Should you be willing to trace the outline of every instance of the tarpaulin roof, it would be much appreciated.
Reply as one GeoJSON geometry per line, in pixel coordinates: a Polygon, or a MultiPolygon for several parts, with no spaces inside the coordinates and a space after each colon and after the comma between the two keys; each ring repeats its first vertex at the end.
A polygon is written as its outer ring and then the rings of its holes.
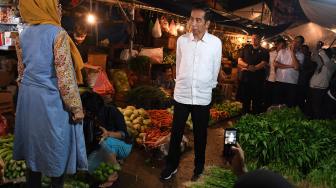
{"type": "MultiPolygon", "coordinates": [[[[224,26],[238,28],[249,33],[259,33],[263,35],[268,36],[276,35],[284,31],[290,24],[286,24],[277,26],[271,26],[252,21],[235,15],[230,12],[222,10],[213,10],[213,21],[224,26]]],[[[188,0],[162,0],[158,1],[154,0],[138,0],[138,1],[149,5],[158,8],[166,10],[175,14],[181,15],[185,17],[189,17],[192,5],[192,1],[188,0]]]]}
{"type": "Polygon", "coordinates": [[[251,6],[256,4],[264,2],[266,3],[268,7],[272,8],[272,0],[216,0],[216,4],[220,4],[225,10],[230,11],[236,11],[236,10],[251,6]]]}
{"type": "Polygon", "coordinates": [[[336,29],[336,1],[334,0],[318,0],[320,1],[312,0],[300,0],[300,4],[305,14],[311,21],[328,28],[332,29],[336,29]]]}
{"type": "Polygon", "coordinates": [[[311,22],[310,22],[288,29],[283,33],[291,36],[294,37],[298,35],[302,35],[305,39],[305,43],[311,47],[315,47],[317,41],[323,41],[326,45],[330,45],[335,38],[335,33],[327,29],[326,28],[311,22]]]}

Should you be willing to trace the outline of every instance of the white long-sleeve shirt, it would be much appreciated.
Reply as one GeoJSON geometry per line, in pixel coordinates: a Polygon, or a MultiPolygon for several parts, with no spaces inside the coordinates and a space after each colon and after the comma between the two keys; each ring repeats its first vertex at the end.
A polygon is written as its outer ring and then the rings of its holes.
{"type": "MultiPolygon", "coordinates": [[[[278,68],[276,71],[276,81],[279,82],[285,83],[296,84],[298,83],[299,71],[295,70],[294,68],[290,68],[282,69],[278,68]]],[[[282,64],[289,65],[291,65],[293,60],[292,57],[291,52],[289,48],[285,48],[287,49],[281,49],[278,53],[277,58],[276,56],[276,61],[282,64]]],[[[304,54],[301,52],[296,52],[295,56],[296,56],[297,59],[299,64],[303,65],[304,61],[304,54]]]]}
{"type": "Polygon", "coordinates": [[[215,36],[206,32],[202,39],[198,41],[194,38],[192,33],[190,33],[180,36],[177,41],[176,58],[176,74],[174,95],[174,99],[178,102],[183,104],[200,105],[206,105],[210,104],[212,95],[212,89],[216,87],[217,83],[217,79],[221,63],[222,47],[221,40],[215,36]]]}

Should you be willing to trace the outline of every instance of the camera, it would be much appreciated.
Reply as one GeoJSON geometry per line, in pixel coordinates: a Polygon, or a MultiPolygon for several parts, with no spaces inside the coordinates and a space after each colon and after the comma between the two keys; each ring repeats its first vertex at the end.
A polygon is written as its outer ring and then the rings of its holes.
{"type": "Polygon", "coordinates": [[[223,155],[228,158],[233,157],[234,154],[232,150],[232,146],[236,146],[238,141],[238,133],[237,129],[233,128],[226,128],[224,132],[224,146],[223,155]]]}

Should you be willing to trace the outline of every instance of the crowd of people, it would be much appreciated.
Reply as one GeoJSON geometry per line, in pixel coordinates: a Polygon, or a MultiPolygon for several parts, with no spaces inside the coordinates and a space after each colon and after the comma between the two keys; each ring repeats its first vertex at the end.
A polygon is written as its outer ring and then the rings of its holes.
{"type": "MultiPolygon", "coordinates": [[[[89,147],[83,131],[83,119],[85,125],[93,121],[99,122],[103,139],[99,148],[109,153],[109,161],[115,162],[128,156],[132,148],[126,128],[123,116],[115,106],[104,105],[104,101],[98,94],[90,93],[79,94],[78,84],[83,84],[81,69],[85,67],[80,52],[87,53],[79,48],[86,36],[86,31],[77,28],[74,35],[75,43],[61,26],[61,6],[58,0],[42,1],[26,0],[19,2],[20,15],[30,25],[22,31],[16,45],[18,58],[19,88],[15,125],[15,135],[13,159],[18,160],[25,160],[27,165],[27,187],[41,187],[42,174],[51,177],[52,188],[63,187],[65,175],[75,173],[79,170],[90,170],[90,159],[95,158],[90,155],[99,149],[94,146],[89,147]]],[[[336,69],[335,54],[331,49],[322,49],[323,43],[319,42],[311,56],[302,36],[297,36],[290,45],[281,38],[276,41],[276,47],[270,52],[260,46],[261,37],[257,35],[252,35],[252,45],[247,45],[243,48],[238,61],[241,72],[240,84],[238,97],[243,103],[244,112],[260,113],[270,106],[276,104],[285,104],[290,107],[299,106],[313,117],[321,118],[335,110],[336,96],[336,81],[334,73],[336,69]]],[[[221,40],[208,32],[211,18],[211,10],[202,4],[196,4],[192,9],[190,17],[191,32],[180,36],[177,41],[176,60],[176,76],[175,83],[167,82],[167,78],[171,78],[172,71],[167,69],[157,83],[172,92],[174,87],[174,112],[169,150],[166,165],[163,169],[160,176],[161,180],[169,180],[177,171],[181,158],[180,146],[187,118],[191,114],[193,126],[195,156],[192,180],[197,180],[204,171],[208,124],[209,120],[212,91],[216,86],[221,63],[222,47],[221,40]]],[[[246,171],[243,164],[244,160],[243,153],[239,145],[233,148],[236,154],[231,160],[237,175],[243,175],[246,171]]],[[[244,175],[242,181],[238,180],[237,184],[255,180],[253,174],[244,175]]],[[[272,173],[255,172],[260,177],[272,177],[272,173]]],[[[280,178],[281,182],[287,183],[280,178]]]]}
{"type": "Polygon", "coordinates": [[[290,107],[299,106],[303,112],[312,118],[330,118],[334,115],[335,103],[335,96],[330,90],[334,90],[333,85],[335,78],[336,63],[335,56],[335,50],[332,48],[323,48],[323,42],[318,41],[315,49],[310,52],[309,47],[304,44],[304,37],[300,36],[296,36],[290,43],[279,36],[275,41],[275,45],[272,49],[267,50],[260,45],[262,37],[256,34],[252,36],[252,42],[241,49],[240,55],[238,61],[238,65],[241,71],[237,95],[237,99],[243,103],[243,112],[257,114],[266,111],[269,106],[284,104],[290,107]]]}

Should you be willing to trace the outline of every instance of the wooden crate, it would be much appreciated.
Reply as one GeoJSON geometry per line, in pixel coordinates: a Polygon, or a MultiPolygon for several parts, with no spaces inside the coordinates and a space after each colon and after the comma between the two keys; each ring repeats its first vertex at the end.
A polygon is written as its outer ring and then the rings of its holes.
{"type": "Polygon", "coordinates": [[[107,56],[107,54],[99,53],[92,53],[88,55],[88,64],[96,66],[98,66],[102,67],[103,70],[106,70],[107,56]]]}

